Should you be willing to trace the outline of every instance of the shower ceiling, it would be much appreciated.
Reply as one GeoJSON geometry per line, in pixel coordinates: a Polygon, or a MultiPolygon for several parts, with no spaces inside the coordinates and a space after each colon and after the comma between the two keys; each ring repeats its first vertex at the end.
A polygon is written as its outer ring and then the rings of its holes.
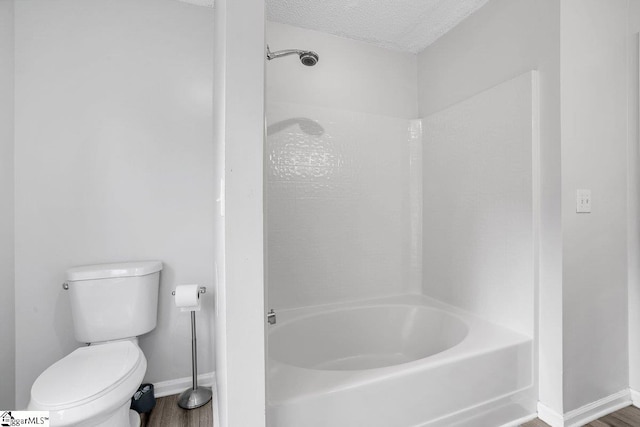
{"type": "Polygon", "coordinates": [[[368,42],[385,48],[416,53],[428,46],[486,3],[489,0],[266,0],[267,8],[267,16],[269,20],[368,42]]]}

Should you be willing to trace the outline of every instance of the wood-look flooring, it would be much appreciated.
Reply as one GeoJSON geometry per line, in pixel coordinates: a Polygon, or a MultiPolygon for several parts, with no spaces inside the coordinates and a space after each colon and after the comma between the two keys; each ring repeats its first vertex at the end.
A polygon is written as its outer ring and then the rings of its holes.
{"type": "MultiPolygon", "coordinates": [[[[633,406],[629,406],[585,425],[584,427],[640,427],[640,409],[633,406]]],[[[520,426],[523,427],[549,427],[549,425],[537,419],[520,426]]]]}
{"type": "Polygon", "coordinates": [[[199,408],[190,410],[184,410],[177,405],[178,395],[173,395],[156,399],[156,405],[150,414],[142,414],[141,419],[141,427],[213,427],[212,401],[199,408]]]}
{"type": "MultiPolygon", "coordinates": [[[[193,410],[184,410],[177,405],[178,394],[157,399],[156,405],[150,414],[143,414],[141,418],[141,427],[213,427],[212,402],[193,410]]],[[[629,406],[603,417],[588,424],[583,427],[640,427],[640,409],[633,406],[629,406]]],[[[523,427],[549,427],[547,424],[537,419],[520,426],[523,427]]]]}

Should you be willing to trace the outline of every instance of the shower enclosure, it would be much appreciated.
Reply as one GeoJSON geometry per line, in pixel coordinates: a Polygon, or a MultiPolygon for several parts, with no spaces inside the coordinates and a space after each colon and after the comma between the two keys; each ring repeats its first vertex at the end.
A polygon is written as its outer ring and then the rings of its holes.
{"type": "MultiPolygon", "coordinates": [[[[268,328],[268,420],[271,427],[372,426],[376,427],[445,426],[515,426],[534,417],[537,392],[535,377],[535,298],[537,179],[537,73],[527,72],[437,112],[421,116],[418,82],[422,66],[417,55],[384,49],[361,42],[278,23],[267,23],[267,40],[271,46],[312,48],[316,53],[314,67],[305,67],[292,57],[267,62],[265,176],[267,305],[275,311],[277,322],[268,328]]],[[[308,51],[293,51],[301,60],[308,51]]]]}

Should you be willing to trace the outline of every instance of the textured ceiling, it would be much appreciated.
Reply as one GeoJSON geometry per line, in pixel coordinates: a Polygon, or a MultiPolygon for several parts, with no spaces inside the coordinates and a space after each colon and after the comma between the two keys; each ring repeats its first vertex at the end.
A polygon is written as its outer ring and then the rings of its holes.
{"type": "Polygon", "coordinates": [[[267,16],[269,20],[368,42],[386,48],[416,53],[422,50],[485,4],[489,0],[266,0],[267,8],[267,16]]]}

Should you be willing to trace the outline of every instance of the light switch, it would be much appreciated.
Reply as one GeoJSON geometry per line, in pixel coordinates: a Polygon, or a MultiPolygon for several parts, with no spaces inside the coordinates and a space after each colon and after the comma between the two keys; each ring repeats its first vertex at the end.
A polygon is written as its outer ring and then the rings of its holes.
{"type": "Polygon", "coordinates": [[[591,190],[587,189],[577,189],[577,202],[576,213],[591,213],[591,190]]]}

